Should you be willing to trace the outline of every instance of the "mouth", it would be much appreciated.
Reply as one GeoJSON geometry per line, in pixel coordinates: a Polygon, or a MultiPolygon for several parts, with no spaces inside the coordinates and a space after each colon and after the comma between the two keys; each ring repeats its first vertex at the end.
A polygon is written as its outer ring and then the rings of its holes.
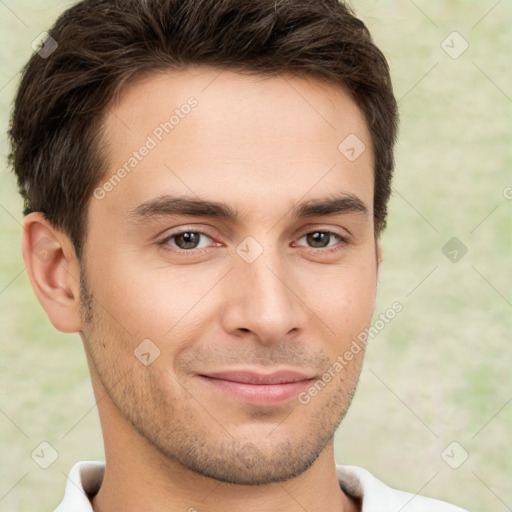
{"type": "Polygon", "coordinates": [[[285,370],[266,374],[252,371],[236,371],[214,372],[206,374],[198,374],[197,376],[204,384],[225,395],[250,404],[266,406],[283,404],[299,394],[315,381],[315,377],[301,372],[285,370]]]}

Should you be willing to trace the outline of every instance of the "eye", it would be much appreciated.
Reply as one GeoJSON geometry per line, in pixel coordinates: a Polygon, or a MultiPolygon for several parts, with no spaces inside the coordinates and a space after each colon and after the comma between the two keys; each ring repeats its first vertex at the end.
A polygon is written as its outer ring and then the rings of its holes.
{"type": "Polygon", "coordinates": [[[186,251],[188,250],[201,249],[208,247],[208,243],[204,243],[205,239],[212,241],[212,239],[204,233],[200,231],[193,231],[184,231],[172,234],[166,237],[161,243],[161,245],[186,251]]]}
{"type": "Polygon", "coordinates": [[[306,239],[307,244],[314,249],[320,249],[328,247],[331,247],[340,241],[346,242],[347,241],[344,237],[337,233],[330,231],[319,231],[321,230],[308,233],[302,236],[299,240],[306,239]]]}
{"type": "MultiPolygon", "coordinates": [[[[203,232],[195,230],[182,230],[182,231],[170,234],[161,241],[160,245],[166,250],[177,252],[193,252],[197,250],[205,249],[212,245],[213,239],[203,232]]],[[[326,230],[318,230],[304,234],[299,240],[306,240],[307,247],[313,250],[325,250],[322,252],[333,252],[342,248],[336,246],[341,242],[349,243],[347,239],[341,235],[332,231],[326,230]]]]}

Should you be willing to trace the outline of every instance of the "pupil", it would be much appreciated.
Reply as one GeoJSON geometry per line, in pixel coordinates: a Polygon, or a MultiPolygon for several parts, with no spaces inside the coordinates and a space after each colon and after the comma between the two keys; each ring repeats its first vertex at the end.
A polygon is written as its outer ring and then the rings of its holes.
{"type": "Polygon", "coordinates": [[[177,244],[182,248],[193,248],[198,244],[199,238],[198,234],[196,233],[190,232],[187,232],[183,233],[176,238],[181,239],[185,242],[182,244],[177,244]],[[186,247],[181,247],[181,245],[183,245],[186,247]]]}
{"type": "Polygon", "coordinates": [[[314,247],[324,247],[328,244],[329,238],[329,233],[323,232],[315,232],[309,235],[308,236],[308,243],[314,247]]]}

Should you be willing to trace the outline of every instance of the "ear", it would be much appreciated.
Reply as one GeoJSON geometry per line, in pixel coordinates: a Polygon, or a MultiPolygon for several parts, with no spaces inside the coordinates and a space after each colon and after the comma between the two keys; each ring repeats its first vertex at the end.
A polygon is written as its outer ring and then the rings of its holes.
{"type": "Polygon", "coordinates": [[[67,333],[79,332],[81,328],[80,305],[80,267],[72,243],[66,235],[52,226],[45,218],[42,213],[35,212],[28,215],[24,221],[22,239],[22,252],[25,265],[30,282],[39,302],[45,311],[52,324],[60,331],[67,333]]]}

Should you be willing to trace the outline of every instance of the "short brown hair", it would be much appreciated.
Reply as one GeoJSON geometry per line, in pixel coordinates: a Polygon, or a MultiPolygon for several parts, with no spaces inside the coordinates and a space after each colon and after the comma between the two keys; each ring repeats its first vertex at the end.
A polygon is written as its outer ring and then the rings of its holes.
{"type": "Polygon", "coordinates": [[[10,128],[11,152],[10,161],[16,173],[26,211],[41,211],[50,223],[70,236],[79,258],[86,233],[87,206],[93,190],[107,173],[101,151],[101,127],[106,108],[127,82],[150,72],[185,68],[192,65],[206,65],[239,72],[269,74],[292,73],[299,76],[319,78],[339,85],[349,92],[364,115],[371,134],[375,165],[374,219],[376,237],[385,226],[394,160],[393,151],[397,128],[397,109],[386,59],[373,42],[369,32],[348,6],[336,0],[84,0],[63,13],[49,33],[59,46],[49,55],[34,53],[25,68],[14,106],[10,128]]]}

